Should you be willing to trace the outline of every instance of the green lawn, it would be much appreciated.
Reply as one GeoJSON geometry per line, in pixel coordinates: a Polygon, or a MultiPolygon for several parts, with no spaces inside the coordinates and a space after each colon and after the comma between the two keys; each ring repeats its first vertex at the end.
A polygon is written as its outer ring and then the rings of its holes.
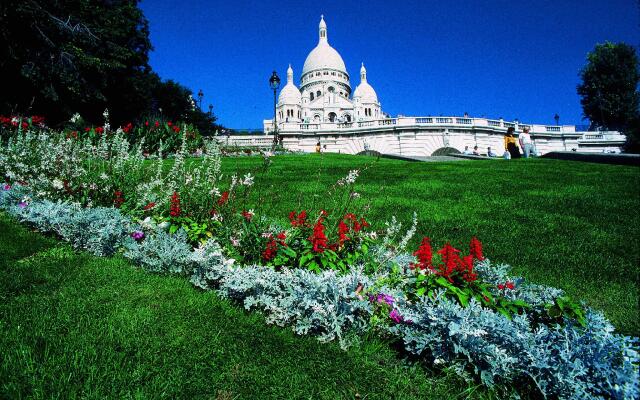
{"type": "MultiPolygon", "coordinates": [[[[334,344],[321,344],[310,337],[296,337],[287,329],[267,326],[259,313],[248,313],[213,294],[197,291],[185,279],[147,274],[119,258],[98,258],[72,251],[64,244],[28,230],[0,212],[0,398],[106,398],[315,398],[354,398],[358,392],[362,399],[488,397],[486,391],[470,386],[451,373],[437,373],[401,362],[387,343],[368,338],[360,346],[345,353],[334,344]]],[[[492,261],[508,263],[531,281],[561,287],[573,296],[606,313],[623,333],[640,334],[638,275],[640,244],[640,168],[545,160],[525,160],[441,163],[413,163],[364,157],[313,155],[275,157],[273,167],[257,176],[251,202],[260,214],[285,218],[290,211],[326,203],[325,189],[354,168],[366,166],[357,189],[370,207],[368,218],[377,229],[394,214],[407,223],[415,210],[419,215],[419,233],[431,236],[437,245],[448,241],[465,247],[474,234],[485,243],[485,253],[492,261]]],[[[222,167],[226,174],[255,171],[262,161],[254,157],[225,159],[222,167]]]]}
{"type": "MultiPolygon", "coordinates": [[[[420,163],[330,154],[276,157],[269,172],[257,175],[253,201],[262,213],[286,219],[289,211],[323,204],[325,189],[354,168],[368,166],[358,180],[358,190],[370,205],[369,218],[378,228],[393,215],[408,223],[416,210],[420,222],[418,233],[431,237],[438,246],[449,240],[465,249],[474,234],[484,243],[486,256],[493,261],[512,265],[517,273],[535,282],[562,288],[569,294],[606,313],[620,331],[627,334],[640,335],[639,281],[640,245],[640,169],[636,167],[537,159],[420,163]]],[[[253,171],[263,162],[257,157],[224,159],[223,169],[227,174],[253,171]]],[[[420,240],[416,236],[413,246],[420,240]]]]}
{"type": "Polygon", "coordinates": [[[51,239],[29,231],[0,212],[0,385],[0,398],[64,398],[171,399],[175,398],[254,399],[354,399],[357,392],[364,399],[428,399],[487,397],[487,392],[469,385],[450,372],[436,373],[401,362],[387,343],[367,338],[361,346],[344,352],[335,344],[322,344],[310,337],[297,337],[288,329],[267,326],[259,314],[246,312],[208,292],[197,291],[186,279],[153,275],[135,268],[120,258],[99,258],[73,251],[51,239]]]}

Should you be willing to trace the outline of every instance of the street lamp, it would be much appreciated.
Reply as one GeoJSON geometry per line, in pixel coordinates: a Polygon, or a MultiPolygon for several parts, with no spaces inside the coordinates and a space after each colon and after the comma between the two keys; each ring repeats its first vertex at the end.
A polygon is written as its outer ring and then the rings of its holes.
{"type": "Polygon", "coordinates": [[[202,97],[203,99],[204,94],[202,90],[203,89],[199,89],[199,91],[197,95],[198,97],[199,107],[201,110],[202,97]]]}
{"type": "Polygon", "coordinates": [[[209,115],[211,118],[213,106],[212,104],[209,104],[209,115]]]}
{"type": "Polygon", "coordinates": [[[557,113],[554,115],[554,119],[556,123],[556,125],[559,125],[559,121],[560,117],[557,113]]]}
{"type": "Polygon", "coordinates": [[[275,70],[274,70],[271,77],[269,79],[269,84],[271,89],[273,89],[274,97],[274,145],[274,149],[278,142],[277,124],[276,103],[276,92],[279,87],[280,83],[280,79],[277,74],[275,70]]]}

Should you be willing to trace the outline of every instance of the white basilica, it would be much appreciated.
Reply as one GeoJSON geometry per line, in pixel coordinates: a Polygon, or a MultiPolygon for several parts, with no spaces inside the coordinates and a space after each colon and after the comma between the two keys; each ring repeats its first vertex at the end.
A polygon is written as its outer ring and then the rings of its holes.
{"type": "Polygon", "coordinates": [[[295,151],[312,152],[317,149],[317,144],[321,142],[323,151],[350,154],[373,151],[383,154],[418,157],[446,154],[450,152],[463,152],[465,148],[478,147],[480,153],[488,152],[489,147],[500,154],[504,147],[504,134],[513,127],[518,135],[525,128],[529,129],[537,151],[542,154],[553,151],[582,151],[591,152],[614,151],[619,152],[626,138],[618,132],[589,132],[577,130],[575,125],[550,125],[528,124],[517,121],[470,117],[466,113],[462,116],[403,116],[391,117],[383,113],[375,91],[367,81],[367,74],[363,64],[360,70],[360,83],[352,92],[348,73],[342,57],[328,42],[326,23],[321,16],[318,45],[308,54],[303,67],[299,87],[295,85],[291,65],[287,71],[287,83],[282,87],[276,106],[277,130],[274,130],[274,119],[263,120],[263,135],[226,137],[226,145],[272,147],[275,140],[270,136],[276,132],[280,145],[289,150],[295,151]]]}
{"type": "Polygon", "coordinates": [[[318,44],[308,55],[303,66],[299,89],[293,82],[293,71],[290,64],[287,73],[287,82],[280,92],[277,105],[277,120],[278,124],[290,122],[298,123],[351,122],[377,119],[382,117],[382,110],[375,91],[367,81],[367,74],[363,63],[360,70],[360,83],[352,93],[349,77],[345,64],[341,56],[328,42],[326,21],[321,16],[318,44]]]}

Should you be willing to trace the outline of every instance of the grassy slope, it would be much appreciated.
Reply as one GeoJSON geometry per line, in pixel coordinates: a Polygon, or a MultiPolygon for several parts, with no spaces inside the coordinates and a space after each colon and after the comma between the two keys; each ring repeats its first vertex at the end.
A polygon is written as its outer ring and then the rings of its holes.
{"type": "MultiPolygon", "coordinates": [[[[539,159],[520,160],[470,161],[443,163],[414,163],[365,157],[313,154],[309,155],[277,157],[269,172],[257,176],[253,200],[266,215],[280,215],[284,220],[290,210],[306,208],[315,200],[322,204],[322,192],[353,168],[369,165],[358,181],[358,190],[371,206],[369,218],[378,228],[393,215],[408,223],[414,211],[418,213],[420,224],[418,233],[432,238],[437,245],[449,240],[465,249],[470,238],[476,234],[485,244],[485,253],[492,261],[511,264],[518,273],[534,282],[560,287],[573,296],[604,312],[623,333],[640,335],[640,316],[638,287],[640,256],[640,170],[636,167],[618,166],[539,159]]],[[[258,157],[225,159],[223,170],[227,173],[253,171],[262,162],[258,157]]]]}
{"type": "Polygon", "coordinates": [[[53,240],[27,230],[0,212],[0,365],[0,398],[115,398],[318,399],[354,398],[356,392],[364,399],[455,398],[478,397],[478,393],[451,373],[435,376],[418,367],[409,367],[398,361],[388,344],[366,339],[361,347],[344,352],[334,344],[321,344],[311,337],[297,337],[288,329],[266,326],[262,317],[221,300],[212,293],[196,291],[185,279],[153,275],[134,268],[121,258],[96,258],[83,253],[78,254],[53,240]]]}

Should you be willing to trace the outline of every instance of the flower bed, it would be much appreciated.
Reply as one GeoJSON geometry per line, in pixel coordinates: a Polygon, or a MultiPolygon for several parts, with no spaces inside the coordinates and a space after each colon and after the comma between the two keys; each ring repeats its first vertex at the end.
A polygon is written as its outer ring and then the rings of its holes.
{"type": "Polygon", "coordinates": [[[362,334],[371,330],[403,342],[405,350],[435,365],[449,365],[499,391],[516,387],[521,393],[566,398],[633,398],[638,396],[638,348],[632,339],[614,334],[612,325],[601,315],[564,296],[560,290],[526,283],[509,275],[506,265],[493,265],[483,257],[481,243],[473,237],[467,256],[448,243],[434,252],[427,237],[415,252],[405,250],[410,237],[415,233],[415,223],[405,235],[393,220],[382,230],[373,231],[365,217],[351,212],[358,197],[353,189],[359,171],[353,171],[331,188],[327,200],[336,199],[326,210],[291,211],[288,225],[256,215],[246,200],[255,176],[234,177],[223,190],[219,172],[219,154],[215,143],[208,144],[202,164],[187,168],[183,151],[177,153],[171,171],[163,174],[161,158],[142,166],[143,157],[119,135],[97,144],[29,132],[12,139],[0,151],[0,172],[11,180],[0,193],[0,205],[13,215],[43,231],[52,231],[78,248],[104,256],[118,252],[151,272],[183,274],[195,285],[241,302],[246,308],[262,310],[270,323],[292,326],[298,334],[316,334],[322,341],[337,340],[346,347],[362,334]],[[97,178],[106,188],[91,189],[97,178]]]}

